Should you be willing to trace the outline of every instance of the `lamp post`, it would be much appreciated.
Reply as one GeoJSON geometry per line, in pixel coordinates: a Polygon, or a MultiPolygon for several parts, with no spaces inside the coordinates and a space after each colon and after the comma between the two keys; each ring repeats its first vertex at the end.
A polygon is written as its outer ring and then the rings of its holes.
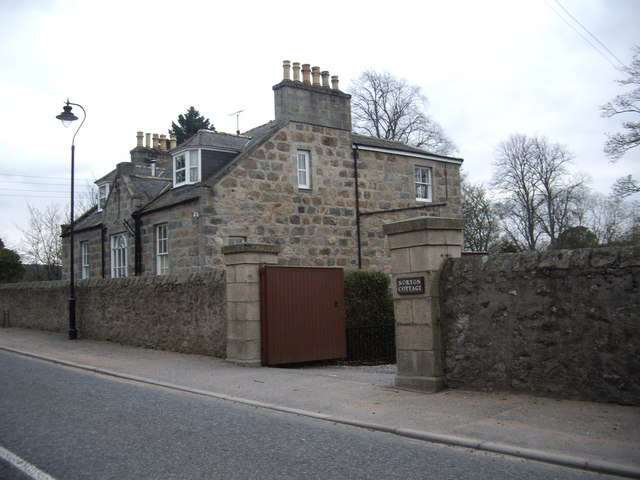
{"type": "Polygon", "coordinates": [[[69,305],[69,340],[77,339],[76,318],[76,299],[75,295],[74,256],[74,173],[75,151],[75,137],[82,126],[86,118],[86,112],[82,106],[76,103],[72,103],[67,99],[66,104],[63,108],[63,112],[55,117],[61,121],[66,129],[73,121],[78,120],[78,117],[72,113],[72,105],[80,108],[83,113],[83,118],[78,128],[73,136],[71,148],[71,179],[70,202],[70,282],[69,305]]]}

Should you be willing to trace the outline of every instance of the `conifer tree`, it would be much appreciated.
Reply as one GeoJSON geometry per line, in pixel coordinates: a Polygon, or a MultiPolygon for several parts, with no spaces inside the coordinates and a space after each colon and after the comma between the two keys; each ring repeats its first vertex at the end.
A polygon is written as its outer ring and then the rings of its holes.
{"type": "Polygon", "coordinates": [[[178,124],[172,122],[169,132],[170,135],[176,135],[177,139],[177,144],[179,145],[195,134],[198,130],[203,129],[215,130],[215,127],[211,124],[209,119],[201,115],[192,105],[186,112],[185,114],[180,114],[178,118],[178,124]]]}

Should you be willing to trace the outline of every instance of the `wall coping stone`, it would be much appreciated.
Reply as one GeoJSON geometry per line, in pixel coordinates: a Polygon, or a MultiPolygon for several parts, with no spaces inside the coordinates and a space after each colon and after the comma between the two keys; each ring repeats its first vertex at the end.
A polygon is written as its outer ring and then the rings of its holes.
{"type": "Polygon", "coordinates": [[[447,259],[445,269],[451,269],[455,272],[462,271],[468,272],[473,271],[481,272],[486,271],[510,273],[523,272],[533,275],[540,271],[542,275],[546,275],[545,271],[554,270],[575,270],[577,275],[589,275],[594,272],[606,270],[610,271],[640,266],[640,246],[609,246],[568,250],[534,251],[511,253],[489,254],[485,256],[466,256],[458,258],[447,259]]]}
{"type": "MultiPolygon", "coordinates": [[[[95,288],[112,285],[139,285],[137,286],[160,284],[174,284],[197,283],[214,278],[224,273],[224,269],[218,268],[212,271],[196,273],[175,275],[145,276],[118,278],[98,278],[80,279],[75,282],[76,288],[95,288]]],[[[23,282],[0,284],[0,290],[26,290],[28,289],[35,290],[69,288],[69,280],[55,280],[53,281],[23,282]]]]}
{"type": "Polygon", "coordinates": [[[221,250],[221,254],[249,253],[266,253],[277,254],[281,252],[281,247],[277,245],[263,244],[259,244],[241,243],[243,244],[227,245],[223,246],[221,250]]]}
{"type": "Polygon", "coordinates": [[[385,235],[391,235],[424,230],[464,230],[464,220],[456,218],[436,217],[419,217],[411,219],[387,224],[383,224],[383,231],[385,235]]]}

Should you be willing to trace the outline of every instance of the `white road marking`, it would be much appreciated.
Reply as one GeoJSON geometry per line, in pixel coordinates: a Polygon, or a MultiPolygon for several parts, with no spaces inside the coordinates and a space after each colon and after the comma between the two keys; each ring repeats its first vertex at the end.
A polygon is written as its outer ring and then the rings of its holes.
{"type": "Polygon", "coordinates": [[[34,480],[56,480],[55,478],[40,470],[36,467],[11,452],[0,446],[0,458],[1,458],[22,472],[30,476],[34,480]]]}

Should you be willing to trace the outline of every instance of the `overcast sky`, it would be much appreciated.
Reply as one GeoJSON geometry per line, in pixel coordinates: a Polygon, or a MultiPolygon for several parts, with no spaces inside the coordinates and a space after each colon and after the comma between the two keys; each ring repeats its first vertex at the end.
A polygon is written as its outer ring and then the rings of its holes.
{"type": "Polygon", "coordinates": [[[85,107],[88,118],[76,138],[76,178],[80,194],[87,180],[100,178],[129,157],[138,131],[165,134],[173,121],[192,104],[221,131],[235,132],[238,109],[242,132],[274,119],[272,86],[282,79],[282,60],[312,64],[339,76],[342,91],[365,69],[387,71],[420,87],[430,101],[428,111],[456,143],[472,182],[489,181],[497,144],[515,133],[544,136],[565,146],[575,155],[573,170],[588,173],[594,190],[608,195],[612,183],[622,175],[640,176],[640,148],[613,165],[603,156],[604,133],[620,130],[622,118],[601,119],[599,107],[625,90],[614,81],[624,76],[612,66],[618,61],[597,42],[602,42],[622,63],[629,64],[632,44],[640,44],[640,0],[462,0],[303,2],[298,0],[226,2],[218,1],[111,0],[0,0],[0,236],[9,246],[17,247],[28,218],[27,202],[40,209],[53,202],[68,206],[70,147],[75,126],[65,130],[57,119],[66,98],[85,107]]]}

